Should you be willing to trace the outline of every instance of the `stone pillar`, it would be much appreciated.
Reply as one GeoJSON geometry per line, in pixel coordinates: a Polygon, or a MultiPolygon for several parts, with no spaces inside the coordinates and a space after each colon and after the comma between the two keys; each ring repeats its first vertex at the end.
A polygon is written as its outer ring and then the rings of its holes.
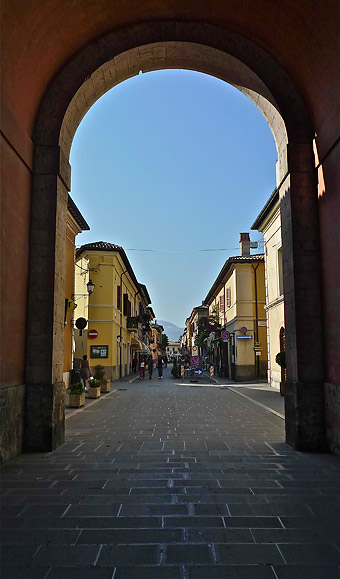
{"type": "Polygon", "coordinates": [[[319,244],[317,202],[317,185],[312,144],[288,144],[287,148],[289,173],[280,190],[281,216],[282,220],[283,274],[285,303],[287,379],[285,393],[286,423],[286,441],[297,450],[314,451],[321,451],[326,449],[325,434],[323,340],[322,328],[321,287],[319,257],[319,244]]]}
{"type": "Polygon", "coordinates": [[[64,441],[64,420],[65,388],[63,382],[63,357],[65,269],[67,199],[70,186],[70,167],[60,147],[36,147],[32,195],[32,211],[30,253],[30,269],[27,338],[26,373],[26,403],[24,445],[25,451],[51,451],[64,441]]]}

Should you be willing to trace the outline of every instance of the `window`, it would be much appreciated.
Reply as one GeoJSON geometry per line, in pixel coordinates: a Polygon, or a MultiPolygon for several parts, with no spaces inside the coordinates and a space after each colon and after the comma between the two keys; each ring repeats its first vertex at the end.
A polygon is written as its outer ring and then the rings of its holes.
{"type": "Polygon", "coordinates": [[[117,309],[120,310],[121,310],[121,286],[117,286],[117,309]]]}
{"type": "Polygon", "coordinates": [[[283,274],[282,253],[282,246],[278,248],[277,253],[277,261],[278,289],[278,295],[281,296],[283,295],[283,274]]]}
{"type": "Polygon", "coordinates": [[[227,307],[231,307],[231,288],[227,288],[226,291],[226,297],[227,307]]]}
{"type": "Polygon", "coordinates": [[[128,294],[126,293],[124,294],[123,295],[123,315],[126,316],[128,315],[128,294]]]}
{"type": "Polygon", "coordinates": [[[224,296],[220,296],[220,311],[223,312],[224,310],[224,296]]]}

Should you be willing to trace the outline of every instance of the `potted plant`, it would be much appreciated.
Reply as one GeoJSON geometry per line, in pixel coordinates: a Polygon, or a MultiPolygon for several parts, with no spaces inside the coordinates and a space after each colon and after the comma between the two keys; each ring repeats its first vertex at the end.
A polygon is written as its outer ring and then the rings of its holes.
{"type": "Polygon", "coordinates": [[[111,388],[111,380],[105,378],[105,367],[99,364],[94,367],[94,377],[95,379],[100,381],[101,393],[106,393],[110,392],[111,388]]]}
{"type": "Polygon", "coordinates": [[[98,398],[100,395],[101,385],[100,381],[94,378],[88,381],[89,386],[88,395],[89,398],[98,398]]]}
{"type": "Polygon", "coordinates": [[[172,374],[174,378],[181,378],[181,369],[180,365],[178,365],[176,360],[174,360],[173,367],[171,371],[172,374]]]}
{"type": "Polygon", "coordinates": [[[70,386],[69,406],[72,407],[77,408],[85,405],[85,390],[82,382],[76,382],[70,386]]]}
{"type": "Polygon", "coordinates": [[[280,389],[280,393],[282,397],[285,393],[285,389],[286,371],[286,362],[285,351],[283,350],[278,353],[275,358],[276,363],[281,367],[281,374],[280,389]]]}

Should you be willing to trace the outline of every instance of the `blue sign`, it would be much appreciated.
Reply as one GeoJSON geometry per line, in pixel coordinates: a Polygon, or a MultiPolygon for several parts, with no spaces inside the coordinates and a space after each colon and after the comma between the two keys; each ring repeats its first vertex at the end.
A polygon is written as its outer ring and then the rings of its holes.
{"type": "Polygon", "coordinates": [[[203,369],[199,367],[196,367],[194,370],[194,374],[197,376],[199,376],[203,374],[203,369]]]}
{"type": "Polygon", "coordinates": [[[225,341],[229,340],[230,336],[230,333],[226,330],[222,332],[221,336],[223,341],[225,341]]]}
{"type": "Polygon", "coordinates": [[[248,336],[237,336],[237,339],[240,340],[251,340],[252,338],[252,336],[250,335],[246,335],[248,336]]]}

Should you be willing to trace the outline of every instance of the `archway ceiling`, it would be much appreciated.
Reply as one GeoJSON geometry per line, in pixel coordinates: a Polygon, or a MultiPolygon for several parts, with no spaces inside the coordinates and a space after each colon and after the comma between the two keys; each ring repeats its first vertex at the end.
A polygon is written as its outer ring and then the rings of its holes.
{"type": "Polygon", "coordinates": [[[133,0],[129,1],[93,0],[70,1],[66,0],[35,0],[31,3],[18,0],[1,3],[4,23],[2,32],[3,76],[2,92],[4,103],[8,105],[22,127],[31,135],[39,104],[48,87],[67,63],[88,44],[114,30],[144,22],[173,20],[185,22],[208,23],[240,34],[263,48],[284,68],[296,83],[312,113],[321,118],[325,115],[326,103],[333,97],[334,85],[339,79],[334,47],[338,45],[339,0],[311,0],[307,3],[287,0],[283,3],[270,0],[213,0],[199,2],[195,0],[133,0]]]}
{"type": "Polygon", "coordinates": [[[73,138],[79,124],[84,116],[94,103],[106,92],[121,82],[138,74],[157,70],[172,69],[183,69],[192,70],[212,75],[233,85],[249,97],[260,110],[268,122],[278,146],[286,136],[284,125],[273,96],[259,77],[246,65],[234,57],[214,48],[186,42],[163,42],[146,45],[126,51],[109,60],[95,71],[81,86],[72,100],[66,112],[61,131],[59,142],[65,154],[69,154],[73,138]]]}

